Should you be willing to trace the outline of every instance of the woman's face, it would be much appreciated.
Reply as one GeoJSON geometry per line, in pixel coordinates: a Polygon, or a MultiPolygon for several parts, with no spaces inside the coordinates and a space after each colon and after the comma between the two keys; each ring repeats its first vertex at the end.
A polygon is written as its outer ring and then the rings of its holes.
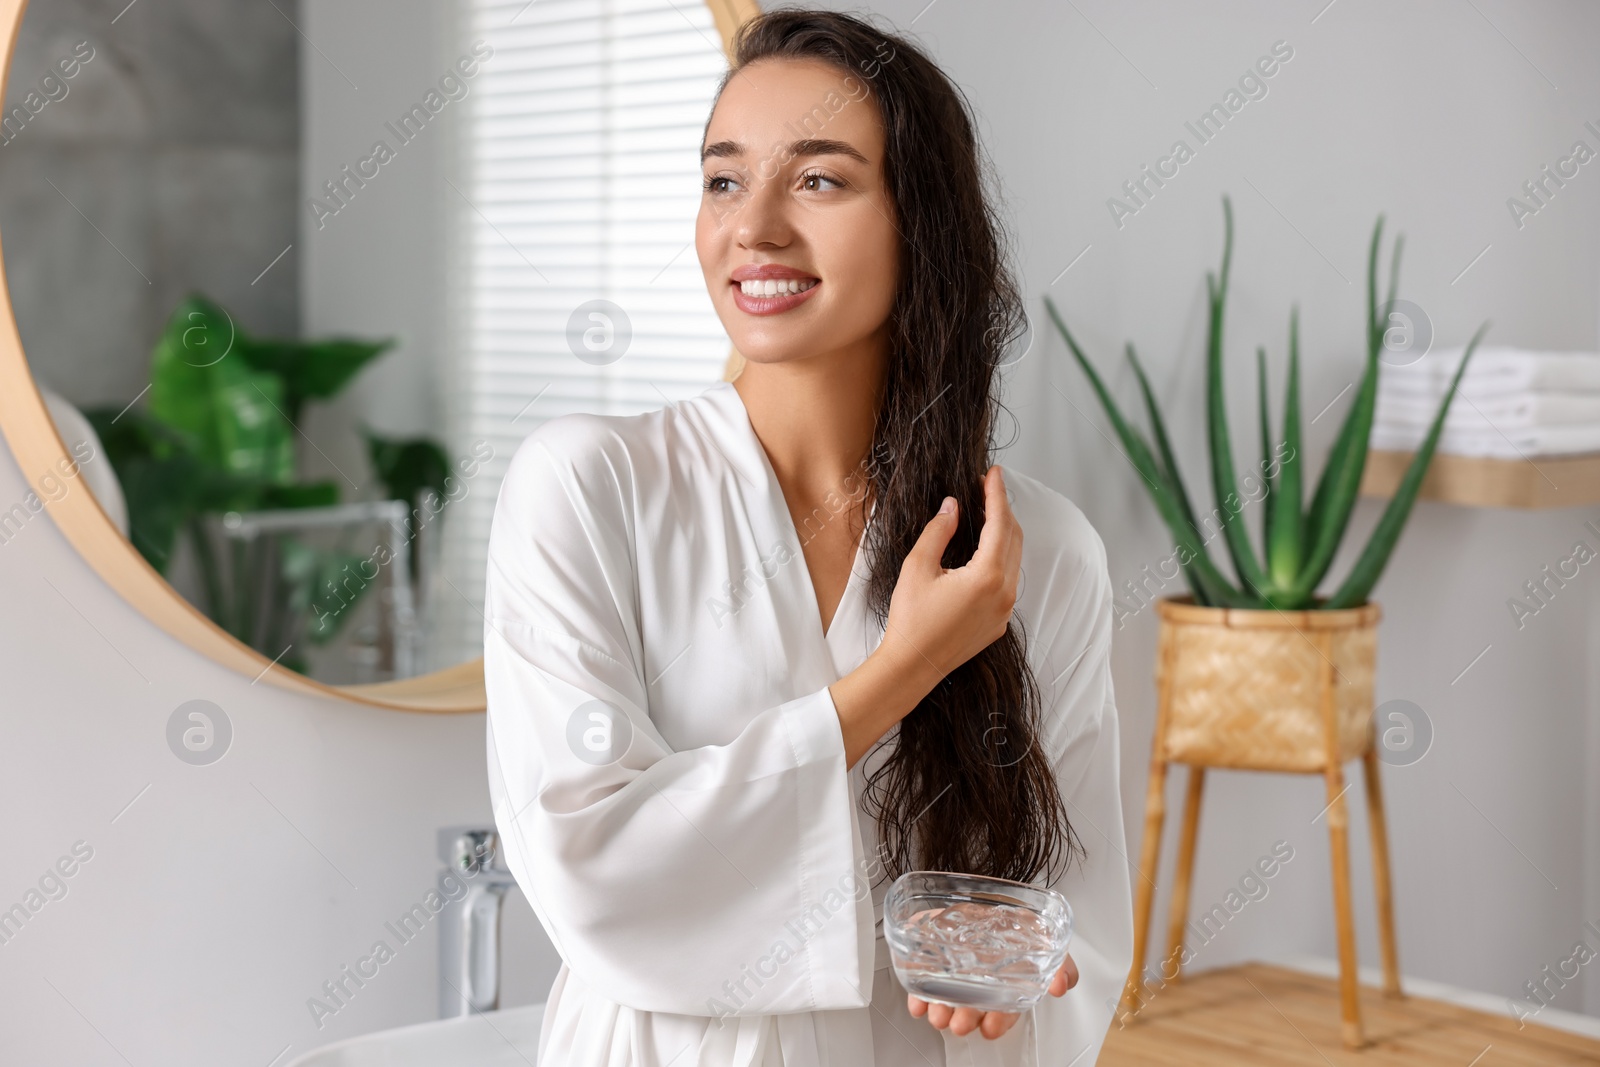
{"type": "Polygon", "coordinates": [[[735,347],[751,363],[773,363],[826,355],[869,356],[884,340],[896,286],[900,240],[883,172],[884,134],[878,110],[863,78],[822,61],[781,59],[754,62],[729,80],[713,113],[705,137],[702,172],[705,183],[696,229],[697,254],[716,310],[735,347]]]}

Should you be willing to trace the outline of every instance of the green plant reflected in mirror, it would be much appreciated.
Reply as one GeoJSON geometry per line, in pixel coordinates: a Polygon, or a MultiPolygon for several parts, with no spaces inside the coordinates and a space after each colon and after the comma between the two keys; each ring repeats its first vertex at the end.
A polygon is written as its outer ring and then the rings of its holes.
{"type": "MultiPolygon", "coordinates": [[[[151,565],[165,576],[184,539],[199,569],[201,604],[207,615],[235,637],[293,670],[310,673],[309,657],[296,648],[324,647],[339,636],[394,555],[382,539],[367,557],[343,544],[321,545],[305,535],[343,513],[357,527],[364,514],[344,509],[340,482],[329,478],[307,480],[297,472],[295,445],[307,401],[330,400],[394,342],[339,339],[305,341],[254,337],[242,332],[225,309],[202,296],[192,294],[174,311],[153,350],[148,404],[141,408],[98,407],[85,410],[128,502],[129,539],[151,565]],[[240,537],[246,515],[277,520],[278,530],[240,537]]],[[[406,589],[389,590],[389,602],[414,605],[421,555],[410,549],[436,509],[424,493],[445,497],[450,463],[439,441],[426,437],[400,441],[362,428],[384,500],[402,502],[405,510],[392,509],[406,546],[406,589]]],[[[416,649],[394,647],[407,630],[390,624],[382,669],[393,674],[416,649]]]]}
{"type": "MultiPolygon", "coordinates": [[[[0,299],[0,428],[40,507],[0,513],[0,544],[24,535],[31,516],[46,514],[101,578],[158,627],[253,681],[405,711],[482,711],[483,546],[500,476],[520,440],[542,420],[603,390],[573,381],[621,378],[629,367],[584,365],[539,319],[636,283],[593,278],[573,224],[585,217],[568,186],[603,187],[607,156],[575,179],[537,136],[547,115],[593,110],[583,123],[633,129],[611,102],[639,70],[610,62],[544,96],[515,88],[550,60],[540,11],[428,0],[192,0],[105,6],[96,0],[0,0],[6,90],[0,108],[0,221],[6,284],[0,299]],[[516,173],[497,169],[484,132],[509,98],[519,120],[516,173]]],[[[684,130],[683,231],[691,233],[698,197],[698,138],[731,34],[757,10],[750,0],[679,9],[650,62],[673,62],[674,100],[651,98],[653,130],[684,130]]],[[[651,300],[675,301],[704,283],[670,224],[614,238],[652,261],[631,269],[651,300]]],[[[726,343],[707,350],[720,368],[726,343]]]]}

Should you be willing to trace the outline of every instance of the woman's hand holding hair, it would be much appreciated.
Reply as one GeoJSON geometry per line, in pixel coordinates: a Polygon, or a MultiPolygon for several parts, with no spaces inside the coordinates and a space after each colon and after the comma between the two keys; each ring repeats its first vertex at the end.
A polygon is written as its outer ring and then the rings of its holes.
{"type": "Polygon", "coordinates": [[[891,600],[885,635],[877,648],[862,665],[829,687],[843,730],[847,767],[855,764],[893,725],[911,711],[946,675],[1005,634],[1017,596],[1023,535],[1007,501],[1001,469],[995,464],[984,478],[985,518],[973,556],[963,567],[944,568],[941,559],[959,523],[958,504],[949,496],[905,558],[891,600]]]}
{"type": "Polygon", "coordinates": [[[959,521],[958,506],[953,496],[945,498],[946,509],[932,519],[903,563],[892,599],[883,644],[899,646],[902,655],[921,657],[941,678],[1005,634],[1017,596],[1023,535],[1007,501],[1001,468],[991,466],[984,479],[985,518],[976,550],[967,565],[947,570],[940,562],[959,521]]]}

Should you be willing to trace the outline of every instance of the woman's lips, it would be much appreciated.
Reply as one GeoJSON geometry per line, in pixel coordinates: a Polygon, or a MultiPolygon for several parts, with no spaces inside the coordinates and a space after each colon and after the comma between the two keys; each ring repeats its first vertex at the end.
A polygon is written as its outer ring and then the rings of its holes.
{"type": "Polygon", "coordinates": [[[782,313],[800,305],[819,289],[822,283],[818,281],[809,288],[800,292],[769,296],[754,296],[745,294],[739,281],[730,282],[735,304],[744,312],[755,315],[769,315],[782,313]]]}

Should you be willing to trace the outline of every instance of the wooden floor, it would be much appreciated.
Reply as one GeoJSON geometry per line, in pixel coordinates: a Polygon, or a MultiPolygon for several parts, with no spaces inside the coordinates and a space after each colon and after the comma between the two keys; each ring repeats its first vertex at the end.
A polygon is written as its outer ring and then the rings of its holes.
{"type": "Polygon", "coordinates": [[[1528,1022],[1519,1032],[1517,1020],[1410,995],[1398,1000],[1385,997],[1379,989],[1361,986],[1362,1016],[1368,1047],[1358,1051],[1346,1050],[1340,1042],[1338,993],[1335,980],[1262,964],[1253,963],[1202,973],[1156,989],[1141,1013],[1122,1028],[1114,1020],[1098,1063],[1102,1067],[1249,1067],[1256,1065],[1323,1067],[1444,1067],[1555,1067],[1600,1064],[1600,1041],[1528,1022]]]}

